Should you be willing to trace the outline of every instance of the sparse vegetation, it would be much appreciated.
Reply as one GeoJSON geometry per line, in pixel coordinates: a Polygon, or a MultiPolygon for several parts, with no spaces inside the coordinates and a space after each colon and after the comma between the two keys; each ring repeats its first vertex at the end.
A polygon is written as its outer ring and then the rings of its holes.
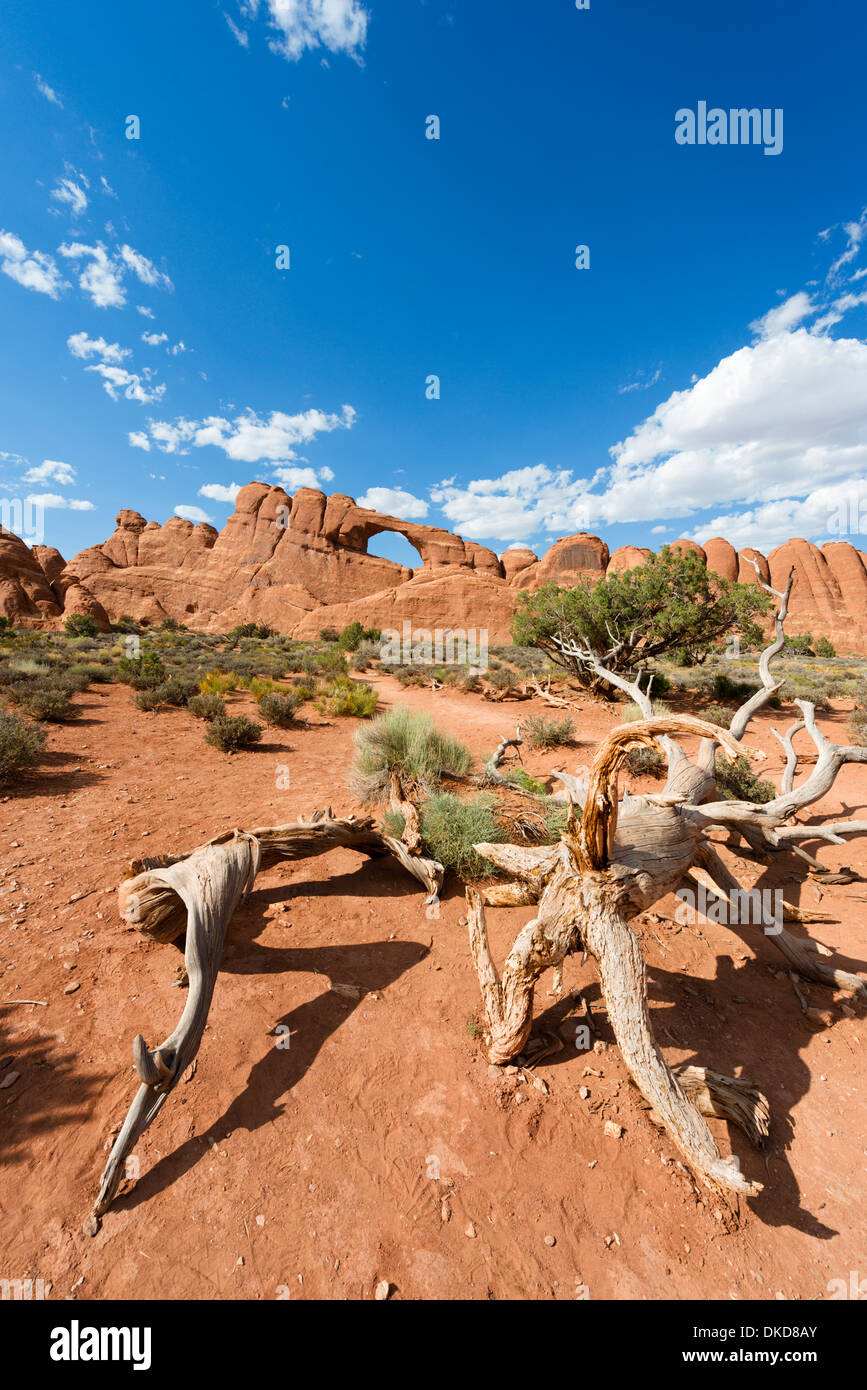
{"type": "Polygon", "coordinates": [[[195,717],[209,721],[213,721],[225,715],[226,711],[225,701],[218,695],[214,694],[197,694],[188,700],[187,707],[195,717]]]}
{"type": "Polygon", "coordinates": [[[94,617],[86,614],[70,614],[65,621],[65,630],[68,636],[98,637],[99,633],[99,627],[94,617]]]}
{"type": "Polygon", "coordinates": [[[465,801],[450,793],[440,793],[429,796],[421,803],[419,812],[422,840],[427,853],[463,879],[476,880],[492,877],[495,871],[472,847],[477,843],[500,843],[505,837],[493,814],[495,799],[492,794],[481,792],[470,801],[465,801]]]}
{"type": "Polygon", "coordinates": [[[777,797],[777,790],[773,784],[759,778],[753,773],[749,760],[741,755],[734,764],[719,755],[716,760],[716,786],[722,797],[726,799],[741,800],[759,804],[765,804],[777,797]]]}
{"type": "Polygon", "coordinates": [[[19,715],[5,711],[0,711],[0,785],[5,785],[14,779],[18,774],[35,765],[39,762],[45,744],[45,733],[40,729],[30,724],[19,715]]]}
{"type": "Polygon", "coordinates": [[[572,717],[550,718],[540,715],[535,715],[521,721],[521,732],[525,742],[531,748],[546,749],[571,745],[575,743],[575,725],[572,717]]]}
{"type": "Polygon", "coordinates": [[[423,713],[413,713],[405,706],[399,706],[379,716],[355,735],[356,752],[350,782],[352,793],[363,802],[385,801],[389,796],[391,772],[397,773],[404,797],[436,791],[446,776],[463,777],[470,769],[472,760],[469,750],[455,738],[438,730],[429,716],[423,713]]]}
{"type": "Polygon", "coordinates": [[[251,747],[260,741],[264,729],[245,715],[233,716],[224,715],[218,717],[209,724],[205,736],[205,741],[222,752],[232,754],[251,747]]]}
{"type": "Polygon", "coordinates": [[[262,717],[268,725],[284,728],[292,727],[298,722],[296,717],[298,709],[304,702],[303,696],[299,692],[295,691],[287,694],[273,693],[265,693],[259,701],[259,709],[262,717]]]}

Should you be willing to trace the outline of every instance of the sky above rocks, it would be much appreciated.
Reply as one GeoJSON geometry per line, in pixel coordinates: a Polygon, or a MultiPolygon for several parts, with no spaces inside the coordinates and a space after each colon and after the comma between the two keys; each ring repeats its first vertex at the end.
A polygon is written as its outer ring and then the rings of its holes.
{"type": "MultiPolygon", "coordinates": [[[[253,479],[347,493],[373,508],[453,530],[501,551],[589,529],[615,547],[718,535],[767,551],[791,536],[864,542],[867,525],[867,126],[863,95],[864,9],[735,1],[723,7],[560,0],[530,7],[479,0],[271,0],[206,4],[6,1],[0,13],[0,312],[4,329],[0,400],[0,505],[67,555],[107,537],[122,506],[161,522],[174,514],[223,526],[239,486],[253,479]],[[753,108],[774,118],[775,142],[735,143],[729,111],[753,108]],[[686,112],[695,112],[706,143],[680,143],[686,112]]],[[[371,551],[417,564],[403,538],[380,536],[371,551]]]]}

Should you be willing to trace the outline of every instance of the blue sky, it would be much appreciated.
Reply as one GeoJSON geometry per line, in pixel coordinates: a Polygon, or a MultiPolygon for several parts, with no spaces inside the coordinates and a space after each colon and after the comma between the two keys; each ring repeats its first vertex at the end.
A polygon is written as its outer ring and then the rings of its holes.
{"type": "MultiPolygon", "coordinates": [[[[255,478],[352,494],[364,504],[455,530],[500,551],[589,528],[614,547],[720,534],[766,550],[793,535],[859,540],[859,505],[867,515],[867,139],[862,68],[867,21],[856,3],[696,3],[547,0],[532,6],[481,0],[196,0],[90,1],[85,8],[39,0],[5,0],[0,18],[0,312],[4,329],[0,400],[0,498],[43,499],[45,541],[68,556],[107,537],[122,506],[161,522],[176,512],[225,524],[234,488],[255,478]],[[678,144],[676,112],[707,107],[782,110],[783,146],[678,144]],[[576,269],[576,246],[590,247],[590,269],[576,269]],[[440,139],[426,139],[428,116],[440,117],[440,139]],[[440,377],[440,399],[426,399],[426,380],[440,377]],[[290,269],[276,268],[277,247],[289,246],[290,269]],[[130,115],[140,118],[140,139],[126,138],[130,115]]],[[[402,539],[379,537],[370,548],[403,559],[402,539]]]]}

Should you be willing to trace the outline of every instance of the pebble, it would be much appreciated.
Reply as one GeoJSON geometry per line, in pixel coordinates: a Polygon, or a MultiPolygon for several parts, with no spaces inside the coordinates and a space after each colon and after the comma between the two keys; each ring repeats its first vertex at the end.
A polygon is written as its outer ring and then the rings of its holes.
{"type": "Polygon", "coordinates": [[[390,1281],[384,1280],[378,1283],[375,1290],[374,1297],[376,1301],[384,1301],[388,1300],[391,1289],[390,1281]]]}
{"type": "Polygon", "coordinates": [[[606,1136],[621,1139],[623,1132],[623,1127],[610,1120],[606,1120],[604,1127],[604,1132],[606,1136]]]}
{"type": "Polygon", "coordinates": [[[579,1097],[583,1100],[587,1100],[590,1096],[590,1092],[589,1088],[585,1086],[581,1086],[579,1089],[579,1097]]]}
{"type": "Polygon", "coordinates": [[[471,1221],[465,1229],[465,1237],[472,1239],[476,1238],[476,1231],[473,1223],[471,1221]]]}
{"type": "Polygon", "coordinates": [[[21,1074],[17,1071],[10,1071],[5,1074],[0,1084],[0,1089],[5,1089],[11,1087],[19,1078],[21,1074]]]}
{"type": "Polygon", "coordinates": [[[64,989],[64,994],[69,995],[77,991],[80,987],[80,982],[74,981],[67,985],[64,989]]]}
{"type": "Polygon", "coordinates": [[[556,1245],[556,1239],[553,1235],[549,1235],[544,1238],[544,1242],[547,1246],[552,1247],[556,1245]]]}

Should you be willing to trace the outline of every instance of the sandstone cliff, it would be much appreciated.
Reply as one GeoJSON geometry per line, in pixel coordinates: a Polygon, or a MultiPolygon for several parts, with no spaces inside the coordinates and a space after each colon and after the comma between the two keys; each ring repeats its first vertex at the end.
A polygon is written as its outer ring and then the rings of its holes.
{"type": "MultiPolygon", "coordinates": [[[[16,535],[0,532],[0,612],[15,623],[56,628],[69,613],[91,613],[103,629],[122,615],[155,623],[168,616],[196,629],[224,631],[240,622],[256,621],[297,637],[315,637],[324,626],[340,628],[357,618],[367,626],[398,628],[407,620],[416,627],[488,629],[490,643],[507,642],[518,590],[533,590],[550,580],[566,586],[586,577],[592,581],[645,563],[651,551],[630,545],[610,553],[601,539],[583,532],[560,539],[540,558],[527,548],[507,551],[500,560],[492,550],[437,527],[418,524],[359,507],[352,497],[304,488],[290,496],[281,488],[254,481],[239,491],[234,512],[221,531],[174,517],[161,526],[132,511],[120,511],[113,535],[65,563],[58,551],[39,545],[30,550],[16,535]],[[370,540],[382,531],[400,534],[418,551],[420,565],[412,569],[367,553],[370,540]]],[[[763,577],[780,587],[793,564],[795,569],[789,630],[827,636],[841,653],[867,651],[867,557],[845,541],[818,546],[795,538],[764,556],[751,548],[737,552],[725,539],[715,538],[702,547],[684,539],[676,547],[703,555],[711,569],[728,579],[756,582],[755,560],[763,577]]]]}

